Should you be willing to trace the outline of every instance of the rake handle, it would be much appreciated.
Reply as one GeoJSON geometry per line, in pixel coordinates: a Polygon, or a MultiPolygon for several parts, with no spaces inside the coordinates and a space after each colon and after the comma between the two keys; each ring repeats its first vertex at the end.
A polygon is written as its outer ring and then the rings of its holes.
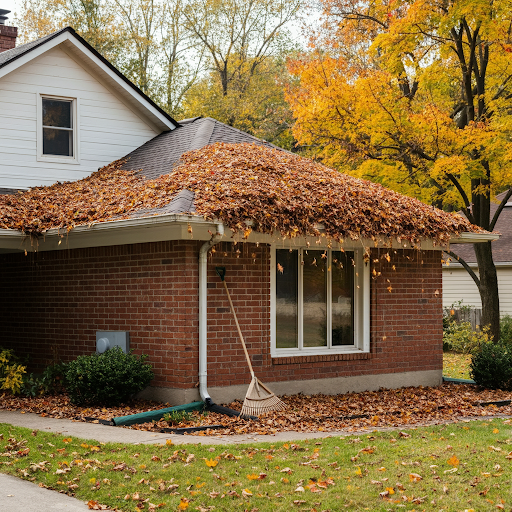
{"type": "Polygon", "coordinates": [[[236,325],[242,344],[247,361],[250,371],[252,377],[254,377],[254,373],[248,352],[246,346],[243,335],[238,322],[237,317],[230,295],[227,285],[224,279],[222,279],[227,295],[230,306],[236,325]]]}

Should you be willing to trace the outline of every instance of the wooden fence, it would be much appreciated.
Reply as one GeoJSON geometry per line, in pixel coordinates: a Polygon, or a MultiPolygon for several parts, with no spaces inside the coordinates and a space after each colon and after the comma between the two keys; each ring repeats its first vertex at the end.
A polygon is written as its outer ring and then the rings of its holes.
{"type": "Polygon", "coordinates": [[[474,308],[465,308],[461,309],[445,309],[445,316],[454,320],[459,323],[462,322],[470,322],[473,330],[479,329],[481,322],[482,310],[474,308]]]}

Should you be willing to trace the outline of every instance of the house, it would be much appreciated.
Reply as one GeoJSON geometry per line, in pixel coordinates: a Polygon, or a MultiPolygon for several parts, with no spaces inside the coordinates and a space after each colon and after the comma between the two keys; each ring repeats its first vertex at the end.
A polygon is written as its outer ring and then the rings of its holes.
{"type": "MultiPolygon", "coordinates": [[[[496,267],[498,279],[500,306],[500,316],[512,315],[512,200],[505,204],[496,224],[496,230],[500,235],[499,239],[493,242],[493,257],[496,267]]],[[[481,301],[477,286],[467,271],[455,260],[451,259],[448,264],[443,265],[443,307],[447,309],[461,301],[461,305],[481,309],[481,301]]],[[[452,251],[463,259],[478,276],[478,268],[475,253],[472,245],[455,246],[452,251]]],[[[496,195],[496,202],[491,204],[491,219],[505,196],[506,192],[496,195]]]]}
{"type": "Polygon", "coordinates": [[[256,374],[277,393],[335,393],[391,387],[440,384],[442,376],[442,314],[441,247],[447,243],[469,243],[496,238],[455,215],[447,214],[375,184],[340,174],[206,117],[174,122],[68,28],[42,39],[0,54],[0,90],[12,94],[0,109],[1,126],[21,127],[7,145],[2,137],[0,164],[0,185],[5,191],[26,190],[0,196],[0,346],[11,347],[30,358],[31,367],[37,371],[52,360],[67,360],[96,350],[97,333],[129,333],[130,347],[137,353],[147,353],[156,377],[143,395],[176,404],[212,397],[219,403],[245,396],[250,377],[224,289],[215,268],[226,267],[226,279],[256,374]]]}

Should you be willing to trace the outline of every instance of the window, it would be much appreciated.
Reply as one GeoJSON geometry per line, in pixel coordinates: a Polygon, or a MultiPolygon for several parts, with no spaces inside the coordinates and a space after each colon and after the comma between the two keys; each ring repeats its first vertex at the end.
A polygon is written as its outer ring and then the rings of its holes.
{"type": "Polygon", "coordinates": [[[43,144],[43,155],[47,155],[74,156],[73,145],[73,104],[72,100],[62,100],[46,98],[42,98],[43,144]]]}
{"type": "Polygon", "coordinates": [[[276,249],[274,253],[273,274],[273,338],[272,349],[273,355],[287,355],[319,353],[332,353],[369,350],[369,270],[363,262],[360,251],[349,251],[298,249],[276,249]]]}
{"type": "Polygon", "coordinates": [[[77,98],[73,98],[61,97],[39,94],[38,100],[38,160],[55,162],[78,163],[78,153],[77,98]]]}

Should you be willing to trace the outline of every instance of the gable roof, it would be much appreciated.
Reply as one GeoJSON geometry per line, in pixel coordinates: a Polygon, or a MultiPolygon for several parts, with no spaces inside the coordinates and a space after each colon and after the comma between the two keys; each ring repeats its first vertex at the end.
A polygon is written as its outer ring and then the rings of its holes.
{"type": "MultiPolygon", "coordinates": [[[[505,206],[501,212],[495,227],[495,231],[501,234],[498,240],[493,241],[492,245],[493,257],[494,262],[498,264],[512,264],[512,201],[508,201],[510,206],[505,206]]],[[[468,263],[476,263],[476,256],[472,245],[461,245],[453,249],[454,252],[468,263]]],[[[500,202],[505,196],[507,192],[503,192],[496,196],[497,203],[491,201],[490,214],[492,218],[498,207],[500,202]]]]}
{"type": "Polygon", "coordinates": [[[203,118],[198,117],[180,121],[177,130],[160,134],[124,157],[127,161],[122,167],[127,170],[137,170],[149,180],[171,172],[173,168],[179,161],[182,155],[188,151],[199,149],[216,142],[233,143],[250,143],[274,148],[285,151],[267,142],[209,117],[203,118]]]}
{"type": "Polygon", "coordinates": [[[179,124],[135,85],[70,27],[66,27],[58,31],[28,43],[0,53],[0,78],[52,48],[60,45],[84,65],[92,69],[127,102],[153,125],[161,131],[174,130],[179,124]]]}

